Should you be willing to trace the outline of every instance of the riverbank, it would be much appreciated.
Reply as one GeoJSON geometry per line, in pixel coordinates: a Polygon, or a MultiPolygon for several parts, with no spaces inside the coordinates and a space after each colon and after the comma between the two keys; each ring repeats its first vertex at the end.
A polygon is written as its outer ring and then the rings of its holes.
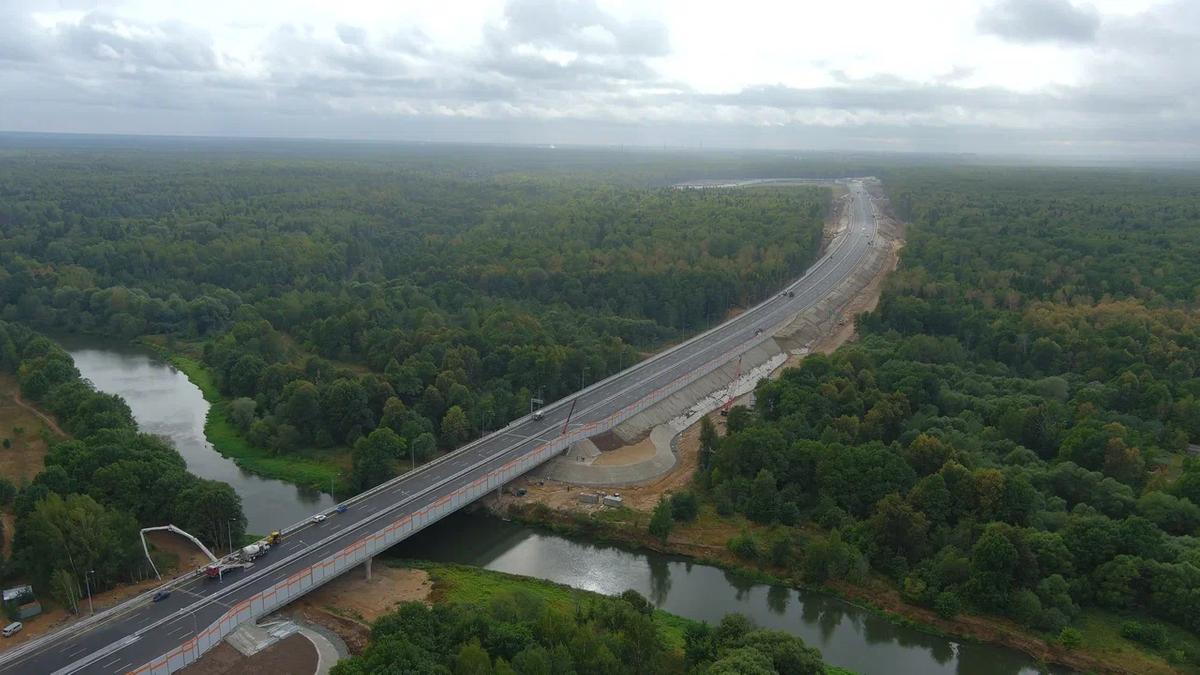
{"type": "Polygon", "coordinates": [[[183,373],[201,392],[209,407],[204,428],[205,436],[219,454],[232,460],[241,468],[260,476],[285,481],[307,489],[329,492],[331,484],[336,484],[340,476],[349,475],[349,453],[325,452],[314,450],[307,456],[288,455],[282,456],[273,454],[270,450],[256,447],[244,438],[229,419],[227,410],[229,402],[221,395],[211,374],[201,362],[192,356],[173,351],[155,341],[144,339],[137,343],[146,347],[183,373]],[[315,457],[318,452],[327,456],[315,457]]]}
{"type": "MultiPolygon", "coordinates": [[[[866,609],[895,624],[915,628],[932,635],[979,644],[994,645],[1024,653],[1040,664],[1052,664],[1081,672],[1166,675],[1185,672],[1168,663],[1164,655],[1148,653],[1120,636],[1121,617],[1098,611],[1088,611],[1076,626],[1084,638],[1076,649],[1051,642],[1006,619],[961,614],[949,620],[928,609],[906,603],[896,588],[885,579],[873,576],[858,584],[840,581],[818,585],[808,584],[788,567],[739,557],[728,548],[729,533],[747,533],[762,545],[779,533],[775,529],[755,525],[740,518],[721,518],[706,507],[693,523],[678,523],[665,541],[648,533],[650,514],[626,508],[587,513],[570,509],[554,509],[538,503],[506,503],[501,515],[530,527],[546,529],[560,535],[632,549],[678,556],[726,570],[751,581],[829,594],[866,609]]],[[[1172,639],[1195,640],[1195,636],[1173,634],[1172,639]]]]}
{"type": "MultiPolygon", "coordinates": [[[[454,604],[489,606],[497,599],[511,596],[515,592],[532,598],[557,611],[570,614],[578,607],[604,595],[540,579],[487,570],[472,566],[411,560],[381,559],[373,580],[367,581],[361,576],[347,576],[332,582],[336,589],[319,589],[311,597],[287,608],[283,612],[298,615],[333,631],[346,642],[353,654],[360,654],[366,646],[371,623],[387,612],[363,612],[364,595],[371,595],[371,606],[382,604],[393,607],[399,602],[416,601],[429,605],[454,604]]],[[[700,623],[662,610],[654,610],[652,616],[668,647],[681,654],[685,645],[684,635],[688,629],[700,623]]],[[[852,675],[852,671],[826,664],[828,675],[852,675]]]]}

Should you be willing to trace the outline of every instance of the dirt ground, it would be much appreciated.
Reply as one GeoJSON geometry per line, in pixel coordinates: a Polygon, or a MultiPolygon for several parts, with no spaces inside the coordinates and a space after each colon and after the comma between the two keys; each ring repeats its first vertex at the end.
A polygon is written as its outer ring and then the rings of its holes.
{"type": "Polygon", "coordinates": [[[603,453],[593,461],[593,465],[602,466],[620,466],[642,462],[650,459],[656,454],[656,449],[648,434],[645,438],[631,445],[626,445],[603,453]]]}
{"type": "MultiPolygon", "coordinates": [[[[505,513],[510,504],[539,502],[558,510],[595,511],[605,507],[579,503],[580,492],[612,494],[619,493],[625,505],[639,511],[650,511],[663,495],[687,488],[697,467],[700,425],[698,421],[684,431],[678,441],[677,452],[678,460],[674,468],[662,477],[641,485],[581,488],[557,481],[528,478],[519,479],[511,487],[526,487],[527,496],[517,497],[507,492],[499,498],[491,495],[482,502],[498,513],[505,513]]],[[[851,319],[859,314],[873,310],[878,304],[885,279],[898,265],[898,253],[903,244],[903,228],[892,220],[876,241],[887,241],[890,248],[886,261],[865,288],[841,309],[839,313],[848,318],[844,326],[835,326],[835,331],[824,336],[813,345],[813,351],[829,353],[856,337],[855,322],[851,319]]],[[[600,465],[617,465],[643,461],[653,455],[653,446],[648,437],[636,443],[622,447],[601,447],[605,451],[594,463],[600,465]]],[[[844,201],[838,200],[826,224],[825,247],[843,227],[844,201]]],[[[796,366],[803,357],[792,355],[769,376],[775,378],[786,368],[796,366]]],[[[707,416],[723,435],[725,418],[714,412],[707,416]]],[[[749,394],[737,398],[734,403],[745,403],[751,398],[749,394]]]]}
{"type": "Polygon", "coordinates": [[[424,570],[392,568],[378,560],[373,566],[371,580],[367,581],[361,571],[351,571],[286,607],[283,612],[299,616],[305,622],[321,626],[334,632],[345,642],[352,653],[357,654],[364,649],[369,638],[369,623],[390,611],[400,602],[409,601],[427,602],[433,586],[428,574],[424,570]]]}
{"type": "MultiPolygon", "coordinates": [[[[484,498],[482,504],[498,513],[504,513],[510,504],[541,502],[555,509],[568,509],[584,511],[598,510],[605,507],[578,503],[580,493],[619,493],[625,505],[639,511],[650,511],[664,494],[686,489],[697,467],[698,458],[700,426],[698,422],[685,430],[677,442],[677,462],[673,469],[659,478],[642,485],[605,488],[601,487],[580,487],[557,481],[526,477],[513,482],[510,487],[524,487],[528,490],[525,497],[517,497],[507,492],[498,498],[494,495],[484,498]]],[[[708,416],[717,424],[719,430],[723,428],[724,419],[715,412],[708,416]]],[[[650,441],[646,439],[626,448],[635,448],[650,441]]],[[[623,449],[610,452],[621,453],[623,449]]]]}
{"type": "Polygon", "coordinates": [[[6,478],[18,487],[31,480],[42,471],[44,459],[48,446],[42,435],[43,428],[56,435],[63,435],[56,422],[49,416],[35,409],[20,398],[18,385],[15,378],[9,375],[0,375],[0,438],[9,441],[10,448],[0,447],[0,477],[6,478]]]}
{"type": "Polygon", "coordinates": [[[187,675],[231,675],[249,673],[257,673],[287,675],[311,675],[317,671],[318,655],[315,646],[304,636],[297,633],[275,643],[250,657],[246,657],[224,641],[207,652],[199,661],[179,671],[187,675]]]}

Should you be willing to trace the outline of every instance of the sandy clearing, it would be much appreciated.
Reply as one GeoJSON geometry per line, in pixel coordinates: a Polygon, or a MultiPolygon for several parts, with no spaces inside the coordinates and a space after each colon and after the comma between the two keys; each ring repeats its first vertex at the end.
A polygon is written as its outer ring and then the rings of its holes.
{"type": "MultiPolygon", "coordinates": [[[[528,489],[525,498],[507,494],[487,497],[481,503],[500,514],[505,513],[509,505],[535,501],[560,510],[593,511],[604,507],[578,503],[580,492],[619,493],[625,505],[639,511],[650,511],[664,495],[688,488],[697,467],[700,423],[698,421],[682,432],[677,441],[677,463],[666,475],[641,485],[629,486],[575,486],[556,481],[525,478],[519,479],[512,484],[528,489]]],[[[874,309],[878,304],[886,278],[898,265],[898,253],[903,244],[903,225],[889,216],[882,225],[877,241],[887,241],[889,248],[886,260],[865,287],[838,311],[848,319],[844,325],[836,326],[813,344],[813,352],[830,353],[857,336],[853,317],[874,309]]],[[[653,446],[648,437],[633,444],[606,450],[593,462],[597,465],[618,465],[644,461],[653,455],[653,446]]],[[[827,246],[846,225],[845,200],[836,199],[826,224],[823,246],[827,246]]],[[[792,355],[768,376],[775,378],[786,368],[796,366],[804,357],[792,355]]],[[[707,415],[722,436],[725,431],[725,418],[715,411],[707,415]]],[[[734,399],[736,404],[748,404],[752,397],[750,393],[734,399]]]]}
{"type": "Polygon", "coordinates": [[[407,601],[428,602],[433,585],[426,570],[393,568],[380,559],[373,564],[371,581],[367,581],[361,568],[350,571],[284,608],[283,612],[298,616],[302,621],[331,630],[345,642],[351,653],[358,654],[364,649],[369,639],[369,624],[379,617],[393,610],[397,604],[407,601]]]}
{"type": "Polygon", "coordinates": [[[249,657],[244,656],[226,642],[222,642],[208,652],[197,662],[179,671],[187,675],[229,675],[249,673],[264,673],[284,675],[312,675],[316,670],[318,659],[316,648],[303,634],[295,633],[249,657]]]}

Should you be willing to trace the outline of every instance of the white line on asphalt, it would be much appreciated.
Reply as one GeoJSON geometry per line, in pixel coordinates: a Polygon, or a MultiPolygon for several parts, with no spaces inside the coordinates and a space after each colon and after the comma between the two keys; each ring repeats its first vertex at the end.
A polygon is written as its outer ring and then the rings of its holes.
{"type": "Polygon", "coordinates": [[[119,662],[123,657],[119,656],[114,658],[107,662],[101,665],[102,668],[107,668],[112,666],[119,662]]]}
{"type": "Polygon", "coordinates": [[[128,662],[121,666],[120,666],[113,671],[115,673],[124,673],[128,672],[128,668],[130,668],[133,664],[132,662],[128,662]]]}

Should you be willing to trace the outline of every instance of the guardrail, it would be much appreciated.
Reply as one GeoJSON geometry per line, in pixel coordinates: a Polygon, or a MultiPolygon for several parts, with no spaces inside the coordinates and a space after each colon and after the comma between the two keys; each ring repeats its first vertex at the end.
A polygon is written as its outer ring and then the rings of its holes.
{"type": "MultiPolygon", "coordinates": [[[[673,380],[602,420],[590,423],[557,437],[514,459],[444,496],[422,509],[398,519],[382,530],[359,539],[337,552],[290,576],[285,580],[240,602],[198,634],[166,654],[131,671],[136,674],[149,673],[155,675],[170,673],[191,663],[240,624],[266,614],[332,579],[368,558],[455,511],[460,507],[549,459],[573,443],[605,431],[728,363],[733,357],[770,339],[772,332],[764,331],[709,360],[704,365],[673,380]]],[[[423,490],[403,503],[422,497],[496,460],[490,456],[423,490]]],[[[374,514],[355,526],[377,519],[388,512],[374,514]]],[[[776,324],[776,330],[791,320],[786,318],[776,324]]],[[[332,535],[317,545],[323,545],[337,535],[332,535]]],[[[196,606],[212,600],[207,598],[196,606]]],[[[156,629],[157,625],[142,630],[156,629]]],[[[297,552],[287,562],[295,559],[297,552]]]]}
{"type": "MultiPolygon", "coordinates": [[[[603,420],[590,423],[561,435],[524,456],[504,465],[498,472],[554,448],[552,454],[537,460],[535,466],[571,444],[608,430],[711,372],[738,355],[770,339],[774,333],[792,320],[788,317],[692,371],[659,388],[603,420]]],[[[90,630],[93,626],[147,602],[160,590],[175,588],[199,576],[198,569],[178,576],[127,601],[49,634],[41,636],[0,654],[0,667],[59,638],[63,631],[76,632],[90,630]]],[[[775,300],[777,295],[773,294],[733,319],[711,328],[547,406],[544,410],[553,411],[599,388],[646,368],[716,332],[746,321],[775,300]]],[[[526,442],[522,441],[475,463],[401,501],[325,538],[320,542],[280,560],[244,579],[243,584],[285,565],[319,546],[395,511],[400,507],[474,471],[526,442]]],[[[423,474],[495,437],[502,430],[475,440],[412,471],[392,479],[341,502],[348,506],[358,503],[408,480],[423,474]]],[[[786,292],[828,263],[852,237],[842,235],[828,252],[784,288],[786,292]]],[[[181,612],[191,611],[236,590],[236,586],[196,602],[181,612]]],[[[309,521],[305,519],[281,529],[281,534],[289,534],[307,525],[309,521]]],[[[136,632],[138,636],[172,618],[168,617],[136,632]]],[[[421,524],[420,529],[442,517],[421,524]]],[[[529,423],[527,416],[518,426],[529,423]]]]}
{"type": "MultiPolygon", "coordinates": [[[[676,378],[609,416],[562,434],[443,496],[424,508],[397,519],[381,531],[364,536],[333,554],[293,574],[283,581],[240,602],[197,635],[166,654],[131,671],[136,674],[150,673],[156,675],[172,672],[192,662],[240,624],[266,614],[334,578],[368,558],[448,515],[460,507],[549,459],[573,443],[608,430],[719,368],[736,356],[772,338],[773,333],[792,320],[786,316],[766,331],[739,343],[696,369],[676,378]]],[[[398,507],[420,498],[481,468],[526,442],[522,441],[495,455],[483,459],[399,502],[398,507]]],[[[394,508],[373,514],[352,526],[351,531],[394,512],[394,508]]],[[[264,574],[299,557],[304,552],[298,552],[259,574],[264,574]]],[[[315,546],[325,545],[345,532],[328,536],[315,546]]],[[[201,607],[216,598],[208,598],[195,604],[193,608],[201,607]]],[[[160,622],[143,630],[156,629],[160,622]]]]}

